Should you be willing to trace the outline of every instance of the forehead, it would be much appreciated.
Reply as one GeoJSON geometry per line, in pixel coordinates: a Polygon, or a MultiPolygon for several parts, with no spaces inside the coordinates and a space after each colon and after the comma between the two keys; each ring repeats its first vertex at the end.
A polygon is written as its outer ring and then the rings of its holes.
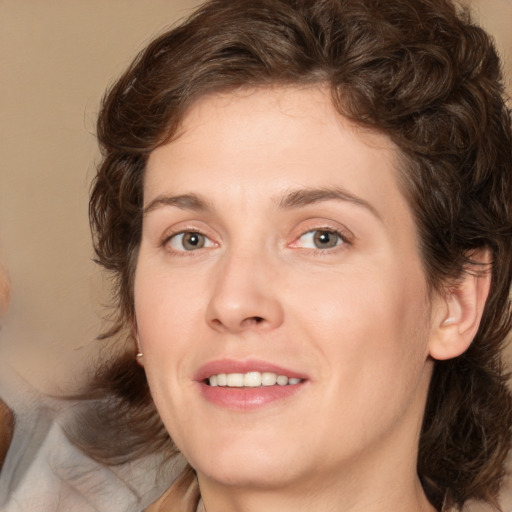
{"type": "Polygon", "coordinates": [[[179,132],[174,140],[152,152],[147,163],[144,188],[144,206],[163,194],[182,194],[197,193],[214,202],[247,208],[251,203],[260,208],[274,198],[299,188],[341,188],[371,204],[379,211],[386,222],[392,224],[412,216],[398,179],[401,158],[397,147],[385,134],[362,128],[341,115],[334,107],[328,87],[281,87],[246,89],[206,96],[196,101],[185,115],[179,132]]]}
{"type": "Polygon", "coordinates": [[[200,181],[215,178],[224,179],[226,185],[247,180],[264,182],[269,177],[278,191],[280,175],[285,181],[295,181],[297,185],[308,182],[336,180],[363,177],[363,170],[371,166],[374,177],[380,176],[388,187],[396,187],[396,172],[399,160],[397,148],[386,135],[360,127],[339,114],[333,104],[328,87],[315,86],[311,87],[281,87],[245,89],[205,96],[196,101],[184,116],[179,131],[173,141],[153,151],[148,161],[145,185],[145,203],[161,186],[179,188],[196,179],[200,181]],[[319,173],[320,167],[329,172],[319,173]]]}
{"type": "MultiPolygon", "coordinates": [[[[237,132],[246,139],[247,135],[251,136],[255,142],[269,142],[270,137],[265,137],[266,134],[281,135],[270,140],[270,147],[281,148],[285,147],[287,135],[291,145],[294,141],[290,136],[309,135],[308,130],[314,129],[320,135],[329,132],[331,140],[337,133],[350,131],[354,139],[358,139],[369,147],[378,148],[394,152],[399,150],[385,134],[362,126],[346,118],[335,107],[330,87],[322,84],[314,85],[276,85],[265,87],[244,87],[230,91],[203,95],[195,100],[185,112],[174,140],[186,139],[193,140],[204,135],[201,130],[207,131],[215,124],[217,137],[222,137],[228,129],[231,146],[235,146],[233,135],[237,132]],[[286,127],[286,134],[280,131],[286,127]]],[[[208,138],[212,138],[211,132],[208,138]]]]}

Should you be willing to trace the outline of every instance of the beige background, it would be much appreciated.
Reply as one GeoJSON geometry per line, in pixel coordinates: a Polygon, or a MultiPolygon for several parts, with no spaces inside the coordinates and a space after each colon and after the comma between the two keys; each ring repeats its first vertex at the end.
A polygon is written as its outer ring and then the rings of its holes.
{"type": "MultiPolygon", "coordinates": [[[[9,271],[13,287],[11,310],[0,341],[0,357],[9,361],[29,381],[50,392],[69,392],[81,382],[82,370],[97,350],[98,344],[92,341],[100,328],[99,305],[103,290],[99,271],[90,260],[92,255],[87,218],[87,196],[97,154],[93,132],[99,100],[104,89],[154,35],[188,13],[198,0],[0,0],[0,155],[0,251],[9,271]]],[[[512,68],[512,0],[471,0],[484,25],[495,34],[508,66],[512,68]]]]}
{"type": "Polygon", "coordinates": [[[99,329],[99,301],[101,286],[98,268],[90,261],[92,256],[87,216],[87,195],[97,153],[93,132],[99,101],[105,87],[112,82],[153,35],[189,13],[196,0],[0,0],[0,155],[0,249],[9,272],[13,289],[11,307],[0,341],[0,357],[8,359],[30,381],[48,391],[67,392],[80,382],[80,373],[74,370],[84,366],[98,345],[93,340],[99,329]]]}

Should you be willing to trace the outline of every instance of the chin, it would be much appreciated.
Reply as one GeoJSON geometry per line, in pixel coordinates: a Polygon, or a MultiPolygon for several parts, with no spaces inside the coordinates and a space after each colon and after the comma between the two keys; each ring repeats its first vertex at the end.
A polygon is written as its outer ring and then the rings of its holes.
{"type": "Polygon", "coordinates": [[[265,449],[259,444],[249,445],[246,440],[244,447],[236,443],[223,450],[219,450],[214,453],[199,454],[195,457],[191,457],[191,462],[197,473],[220,484],[235,487],[252,487],[267,488],[282,487],[295,478],[290,469],[301,467],[290,460],[290,456],[282,446],[278,449],[265,449]]]}
{"type": "Polygon", "coordinates": [[[236,488],[258,488],[262,489],[285,488],[291,479],[287,471],[286,466],[276,465],[275,461],[262,465],[253,465],[250,460],[240,460],[244,467],[239,464],[235,467],[221,464],[209,469],[209,472],[201,471],[201,468],[195,468],[199,475],[203,475],[209,479],[214,481],[221,485],[236,488]]]}

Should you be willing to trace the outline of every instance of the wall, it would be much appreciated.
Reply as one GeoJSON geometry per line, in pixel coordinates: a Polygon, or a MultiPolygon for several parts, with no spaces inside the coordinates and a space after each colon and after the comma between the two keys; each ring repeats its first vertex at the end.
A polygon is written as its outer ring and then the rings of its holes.
{"type": "Polygon", "coordinates": [[[98,269],[91,261],[92,256],[87,216],[87,195],[97,154],[94,127],[99,101],[103,91],[153,35],[187,14],[196,2],[189,0],[108,0],[0,0],[0,109],[1,113],[0,224],[0,246],[12,283],[12,303],[0,344],[0,357],[8,359],[30,381],[50,392],[69,391],[69,376],[79,385],[81,369],[96,351],[97,344],[92,342],[100,327],[98,305],[102,287],[98,269]]]}

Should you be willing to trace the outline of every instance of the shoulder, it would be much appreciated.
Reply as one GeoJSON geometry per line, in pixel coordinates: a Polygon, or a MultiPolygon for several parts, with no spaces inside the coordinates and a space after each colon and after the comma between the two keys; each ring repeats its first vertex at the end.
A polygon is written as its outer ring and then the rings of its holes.
{"type": "Polygon", "coordinates": [[[146,508],[144,512],[197,512],[200,504],[200,495],[197,480],[195,473],[191,467],[187,466],[167,491],[155,502],[146,508]]]}

